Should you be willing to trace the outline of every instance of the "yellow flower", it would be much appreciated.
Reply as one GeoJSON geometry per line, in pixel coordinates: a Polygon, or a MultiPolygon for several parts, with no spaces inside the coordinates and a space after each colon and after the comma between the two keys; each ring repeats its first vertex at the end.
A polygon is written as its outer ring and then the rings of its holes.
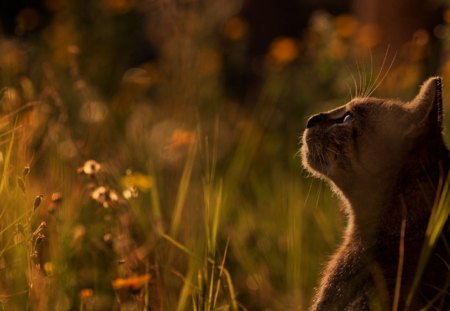
{"type": "Polygon", "coordinates": [[[52,275],[54,271],[54,266],[52,262],[45,262],[43,266],[43,268],[47,275],[52,275]]]}
{"type": "Polygon", "coordinates": [[[126,188],[131,188],[135,187],[142,191],[147,191],[151,189],[154,185],[154,179],[150,176],[145,175],[140,173],[132,173],[132,174],[125,176],[121,179],[121,182],[125,189],[126,188]]]}

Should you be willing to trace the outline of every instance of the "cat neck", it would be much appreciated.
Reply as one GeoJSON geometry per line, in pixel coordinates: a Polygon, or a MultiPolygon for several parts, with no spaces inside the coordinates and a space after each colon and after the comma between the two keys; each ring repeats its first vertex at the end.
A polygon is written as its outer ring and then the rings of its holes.
{"type": "Polygon", "coordinates": [[[406,234],[407,238],[423,237],[434,202],[439,183],[445,178],[450,166],[449,156],[441,135],[432,138],[426,137],[419,145],[420,149],[412,148],[405,160],[396,172],[383,176],[378,179],[374,178],[357,180],[353,184],[350,191],[342,192],[345,199],[349,217],[349,225],[347,229],[347,237],[355,241],[360,241],[364,247],[369,247],[381,240],[386,241],[388,236],[392,241],[398,241],[401,231],[402,221],[406,222],[406,234]]]}

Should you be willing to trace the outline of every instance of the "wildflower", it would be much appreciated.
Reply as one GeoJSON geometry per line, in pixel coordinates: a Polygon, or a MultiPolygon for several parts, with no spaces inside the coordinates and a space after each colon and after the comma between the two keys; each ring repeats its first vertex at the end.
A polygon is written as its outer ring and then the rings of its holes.
{"type": "Polygon", "coordinates": [[[92,176],[98,173],[101,169],[101,165],[97,162],[94,160],[87,160],[83,165],[83,166],[77,169],[78,173],[84,174],[90,176],[92,176]]]}
{"type": "Polygon", "coordinates": [[[335,21],[336,31],[339,36],[343,38],[348,38],[354,35],[358,28],[359,24],[355,17],[351,16],[353,15],[344,14],[337,17],[336,17],[335,21]]]}
{"type": "Polygon", "coordinates": [[[278,64],[283,65],[291,62],[297,58],[299,54],[299,48],[298,44],[294,39],[282,37],[283,38],[278,38],[273,41],[270,47],[269,56],[278,64]]]}
{"type": "Polygon", "coordinates": [[[89,298],[93,296],[93,290],[89,288],[84,288],[86,289],[82,289],[79,294],[81,299],[85,298],[89,298]]]}
{"type": "Polygon", "coordinates": [[[59,192],[55,192],[51,194],[49,207],[49,211],[50,213],[54,213],[58,205],[61,203],[62,199],[62,194],[59,192]]]}
{"type": "Polygon", "coordinates": [[[51,202],[56,204],[61,202],[62,200],[62,194],[59,192],[55,192],[51,194],[51,202]]]}
{"type": "Polygon", "coordinates": [[[67,51],[71,54],[72,54],[76,55],[80,53],[80,50],[78,46],[74,45],[71,45],[67,46],[67,51]]]}
{"type": "Polygon", "coordinates": [[[106,233],[103,237],[104,242],[107,244],[111,244],[113,240],[113,237],[111,233],[106,233]]]}
{"type": "Polygon", "coordinates": [[[129,288],[134,289],[138,289],[142,287],[150,281],[151,277],[148,273],[143,275],[133,276],[126,278],[119,278],[115,279],[112,283],[114,289],[129,288]]]}
{"type": "Polygon", "coordinates": [[[134,7],[135,1],[131,0],[108,0],[103,2],[106,8],[117,14],[122,14],[128,11],[134,7]]]}
{"type": "Polygon", "coordinates": [[[443,15],[445,23],[450,24],[450,9],[446,9],[443,15]]]}
{"type": "Polygon", "coordinates": [[[91,196],[94,200],[99,201],[103,199],[106,195],[107,190],[106,187],[102,186],[101,186],[97,188],[91,193],[91,196]]]}
{"type": "Polygon", "coordinates": [[[168,149],[172,149],[192,144],[196,141],[196,134],[193,132],[181,129],[177,129],[175,130],[174,130],[170,138],[170,142],[169,143],[166,147],[168,149]]]}
{"type": "MultiPolygon", "coordinates": [[[[134,173],[128,174],[127,172],[127,175],[123,177],[121,181],[123,186],[129,189],[132,188],[138,189],[142,191],[147,191],[153,187],[154,185],[154,180],[151,176],[145,175],[141,173],[134,173]]],[[[123,197],[127,198],[125,195],[123,197]]]]}
{"type": "Polygon", "coordinates": [[[82,225],[76,225],[73,230],[73,240],[76,241],[80,241],[86,234],[86,228],[82,225]]]}
{"type": "Polygon", "coordinates": [[[130,199],[138,197],[138,191],[136,187],[133,186],[128,188],[124,190],[123,190],[122,194],[123,196],[126,200],[130,200],[130,199]]]}
{"type": "Polygon", "coordinates": [[[117,202],[119,198],[118,194],[113,190],[111,190],[103,186],[100,186],[93,190],[91,194],[91,198],[98,202],[100,204],[105,208],[109,208],[111,204],[117,202]]]}
{"type": "Polygon", "coordinates": [[[53,275],[54,271],[54,264],[51,262],[45,262],[43,266],[43,269],[47,275],[53,275]]]}
{"type": "Polygon", "coordinates": [[[227,22],[223,30],[224,36],[231,40],[239,40],[241,39],[247,34],[248,30],[248,26],[245,20],[242,19],[238,17],[234,17],[227,22]]]}
{"type": "Polygon", "coordinates": [[[358,31],[358,35],[356,39],[356,42],[359,46],[369,50],[373,49],[380,41],[381,39],[381,32],[380,27],[374,24],[365,24],[360,27],[358,31]]]}

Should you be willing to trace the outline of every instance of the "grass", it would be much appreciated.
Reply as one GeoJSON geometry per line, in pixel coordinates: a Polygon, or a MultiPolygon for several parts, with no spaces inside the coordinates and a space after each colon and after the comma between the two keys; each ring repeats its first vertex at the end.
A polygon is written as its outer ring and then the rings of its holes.
{"type": "MultiPolygon", "coordinates": [[[[246,67],[246,47],[250,30],[233,3],[212,1],[204,5],[167,3],[147,12],[133,7],[133,1],[108,1],[100,5],[90,3],[81,8],[75,0],[55,11],[55,18],[43,26],[42,34],[31,33],[21,39],[27,50],[16,40],[0,36],[0,171],[0,310],[305,310],[310,303],[323,264],[339,242],[344,220],[336,207],[338,203],[322,183],[304,176],[298,155],[298,137],[303,130],[307,115],[345,101],[348,67],[365,47],[355,46],[351,38],[340,38],[332,16],[316,14],[304,38],[275,38],[265,55],[256,61],[258,86],[249,85],[244,94],[239,95],[240,72],[246,67]],[[142,17],[148,28],[148,39],[155,47],[157,56],[136,65],[127,62],[133,53],[135,21],[142,17]]],[[[423,59],[415,59],[392,76],[405,78],[396,95],[415,89],[423,59]]],[[[448,200],[444,198],[432,218],[429,234],[431,246],[447,212],[448,200]]]]}
{"type": "MultiPolygon", "coordinates": [[[[424,244],[423,244],[417,269],[411,289],[406,300],[406,309],[410,308],[413,299],[421,279],[425,270],[426,266],[434,247],[438,241],[439,238],[443,238],[441,234],[444,229],[450,214],[450,176],[448,173],[444,180],[439,186],[427,228],[424,244]]],[[[428,309],[434,302],[431,300],[428,309]]],[[[447,244],[447,249],[450,251],[447,244]]],[[[438,295],[436,299],[440,298],[438,295]]],[[[449,242],[445,240],[445,243],[449,242]]],[[[443,289],[444,292],[447,289],[443,289]]]]}
{"type": "MultiPolygon", "coordinates": [[[[258,309],[270,304],[275,308],[308,305],[319,264],[310,254],[322,252],[323,247],[330,249],[337,240],[337,230],[327,233],[322,229],[316,231],[328,235],[329,243],[322,244],[322,237],[310,237],[316,244],[307,245],[302,235],[307,235],[314,218],[327,222],[326,210],[316,207],[310,210],[302,207],[304,203],[303,183],[299,171],[287,177],[275,169],[273,178],[260,179],[252,168],[252,159],[260,145],[247,143],[253,135],[255,125],[248,125],[246,134],[242,135],[240,145],[226,170],[220,170],[217,163],[218,140],[209,147],[207,138],[201,145],[198,137],[186,147],[185,163],[178,175],[178,183],[170,187],[176,195],[169,198],[160,185],[160,175],[153,169],[141,173],[117,174],[104,163],[93,170],[92,161],[76,170],[68,171],[59,163],[51,162],[52,171],[39,171],[51,181],[45,188],[33,163],[28,169],[25,158],[21,158],[21,142],[26,141],[27,132],[18,130],[11,133],[7,144],[3,145],[3,168],[0,188],[3,201],[1,213],[1,228],[2,288],[1,303],[4,310],[50,310],[55,309],[106,310],[115,305],[122,309],[143,310],[150,308],[174,310],[225,310],[258,309]],[[128,200],[120,193],[132,185],[139,195],[128,200]],[[63,184],[56,186],[49,178],[64,179],[63,184]],[[54,193],[62,193],[63,200],[53,200],[54,193]],[[249,200],[243,200],[241,191],[248,194],[249,200]]],[[[329,222],[329,227],[340,226],[340,222],[329,222]]]]}

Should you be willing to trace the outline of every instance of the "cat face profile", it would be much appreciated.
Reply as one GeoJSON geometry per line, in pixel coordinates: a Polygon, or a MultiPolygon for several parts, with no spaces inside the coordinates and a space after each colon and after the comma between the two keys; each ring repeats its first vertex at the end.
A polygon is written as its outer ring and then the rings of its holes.
{"type": "Polygon", "coordinates": [[[356,98],[336,109],[323,113],[316,114],[309,119],[303,136],[302,153],[303,166],[316,177],[328,180],[343,192],[350,191],[358,184],[366,182],[383,182],[395,175],[421,139],[428,135],[440,135],[441,129],[441,78],[435,77],[426,81],[416,97],[411,102],[403,102],[399,100],[372,98],[356,98]]]}

